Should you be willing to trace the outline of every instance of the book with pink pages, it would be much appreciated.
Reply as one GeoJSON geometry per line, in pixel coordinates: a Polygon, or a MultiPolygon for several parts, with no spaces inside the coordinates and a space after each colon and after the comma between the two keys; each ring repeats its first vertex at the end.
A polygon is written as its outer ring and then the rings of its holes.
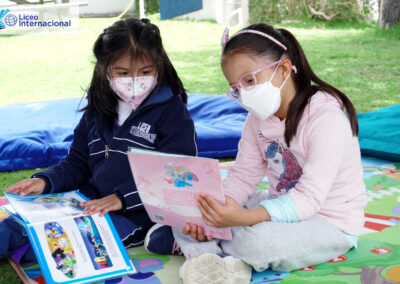
{"type": "Polygon", "coordinates": [[[210,235],[217,239],[231,240],[232,237],[230,228],[217,228],[206,225],[201,217],[201,213],[197,206],[196,195],[202,192],[208,193],[221,204],[225,204],[225,198],[223,190],[218,161],[214,159],[180,155],[167,154],[158,152],[134,148],[130,148],[128,152],[128,157],[130,165],[139,195],[152,221],[161,224],[182,228],[187,224],[195,224],[203,227],[206,235],[210,235]]]}

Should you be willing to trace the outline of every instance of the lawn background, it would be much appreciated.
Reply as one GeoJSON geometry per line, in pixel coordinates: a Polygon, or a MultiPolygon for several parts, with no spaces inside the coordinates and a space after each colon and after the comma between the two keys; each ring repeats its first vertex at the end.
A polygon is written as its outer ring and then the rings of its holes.
{"type": "MultiPolygon", "coordinates": [[[[324,80],[345,92],[352,100],[358,112],[372,111],[382,107],[400,103],[400,25],[390,30],[378,30],[375,24],[359,23],[333,23],[317,22],[304,19],[302,22],[280,24],[279,27],[287,28],[295,34],[302,46],[315,73],[324,80]]],[[[111,18],[80,19],[79,34],[67,34],[55,33],[0,36],[0,52],[1,56],[0,71],[0,105],[83,96],[92,75],[94,58],[92,54],[92,46],[98,35],[116,20],[111,18]]],[[[219,66],[220,38],[224,27],[211,21],[199,21],[174,20],[160,21],[156,15],[149,17],[159,26],[165,47],[177,71],[189,93],[225,94],[227,85],[219,66]]],[[[0,194],[9,186],[22,179],[30,177],[38,169],[11,172],[0,172],[0,194]]],[[[6,261],[0,261],[0,283],[21,283],[18,278],[6,261]]]]}

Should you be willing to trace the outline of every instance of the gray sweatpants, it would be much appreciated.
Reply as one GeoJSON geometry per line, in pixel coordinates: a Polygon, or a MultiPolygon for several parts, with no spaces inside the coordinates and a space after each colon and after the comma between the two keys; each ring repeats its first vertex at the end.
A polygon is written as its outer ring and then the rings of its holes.
{"type": "MultiPolygon", "coordinates": [[[[342,231],[337,228],[324,217],[318,214],[304,221],[293,223],[263,222],[252,226],[240,227],[232,227],[233,240],[229,241],[215,239],[211,241],[201,242],[183,234],[181,228],[173,228],[173,234],[182,251],[186,258],[194,257],[206,253],[212,253],[229,255],[240,258],[245,262],[252,266],[256,271],[260,271],[270,268],[277,271],[290,271],[325,262],[342,254],[349,250],[353,246],[344,235],[342,231]]],[[[259,205],[260,201],[268,198],[267,192],[259,191],[246,203],[246,208],[253,208],[259,205]]]]}

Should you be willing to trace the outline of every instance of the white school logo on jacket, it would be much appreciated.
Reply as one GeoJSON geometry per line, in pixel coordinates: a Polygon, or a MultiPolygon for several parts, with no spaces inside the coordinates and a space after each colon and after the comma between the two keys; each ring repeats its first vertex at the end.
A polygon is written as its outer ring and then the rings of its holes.
{"type": "Polygon", "coordinates": [[[130,132],[134,136],[142,138],[154,144],[154,142],[157,136],[157,134],[154,134],[150,133],[151,125],[148,124],[143,122],[141,122],[137,125],[139,126],[132,126],[130,132]]]}

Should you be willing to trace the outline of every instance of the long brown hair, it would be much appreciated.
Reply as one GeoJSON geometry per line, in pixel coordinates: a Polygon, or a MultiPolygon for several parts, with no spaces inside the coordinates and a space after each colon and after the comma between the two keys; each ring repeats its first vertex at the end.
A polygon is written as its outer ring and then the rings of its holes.
{"type": "Polygon", "coordinates": [[[297,69],[297,73],[292,74],[295,84],[296,94],[290,104],[285,123],[285,131],[284,135],[286,144],[290,147],[290,142],[296,134],[297,128],[305,108],[314,94],[318,91],[323,91],[335,97],[344,107],[348,114],[352,130],[354,136],[358,136],[358,121],[356,111],[349,98],[339,90],[320,79],[312,70],[300,45],[292,33],[285,29],[276,29],[267,24],[259,23],[247,27],[243,29],[257,30],[273,37],[282,43],[287,47],[286,51],[272,41],[262,36],[252,33],[244,33],[236,36],[229,40],[223,51],[222,58],[229,54],[240,53],[240,52],[253,54],[257,56],[264,56],[269,58],[274,61],[280,60],[284,54],[297,69]]]}
{"type": "Polygon", "coordinates": [[[133,58],[143,60],[144,57],[149,56],[156,65],[158,74],[156,87],[168,87],[175,95],[179,95],[184,103],[187,103],[187,94],[180,79],[167,54],[163,47],[159,29],[147,19],[136,19],[132,18],[124,20],[120,20],[104,30],[98,37],[94,45],[93,50],[96,60],[93,76],[87,92],[88,105],[80,110],[92,113],[99,113],[103,115],[110,121],[117,116],[117,109],[118,97],[112,90],[109,85],[109,81],[107,77],[109,67],[121,56],[128,53],[133,58]]]}

